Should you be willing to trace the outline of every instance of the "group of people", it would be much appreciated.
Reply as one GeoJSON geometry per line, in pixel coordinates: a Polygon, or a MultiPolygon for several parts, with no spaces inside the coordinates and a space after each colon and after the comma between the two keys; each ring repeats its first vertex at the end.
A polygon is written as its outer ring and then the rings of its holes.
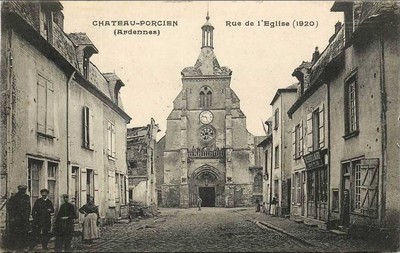
{"type": "MultiPolygon", "coordinates": [[[[48,198],[49,190],[43,188],[40,192],[41,198],[36,200],[31,211],[30,196],[26,194],[27,185],[18,185],[18,192],[9,199],[7,204],[8,222],[8,236],[9,248],[16,250],[22,250],[28,247],[32,251],[40,241],[43,249],[47,251],[49,242],[52,236],[51,231],[52,226],[51,219],[55,212],[52,201],[48,198]],[[31,214],[33,219],[31,228],[30,218],[31,214]]],[[[53,234],[56,236],[55,247],[56,252],[60,252],[64,249],[67,253],[71,248],[71,243],[74,231],[74,221],[77,217],[75,206],[70,203],[68,194],[62,194],[63,201],[56,216],[53,228],[53,234]]],[[[93,239],[100,238],[99,227],[100,218],[98,208],[94,203],[94,198],[89,196],[88,203],[80,208],[79,212],[85,215],[83,223],[83,241],[91,243],[93,239]]]]}
{"type": "MultiPolygon", "coordinates": [[[[277,211],[278,199],[276,194],[272,199],[271,201],[270,210],[270,214],[273,216],[278,216],[277,211]]],[[[255,202],[256,206],[256,212],[268,213],[268,208],[267,210],[266,204],[265,202],[261,203],[257,198],[255,202]]]]}

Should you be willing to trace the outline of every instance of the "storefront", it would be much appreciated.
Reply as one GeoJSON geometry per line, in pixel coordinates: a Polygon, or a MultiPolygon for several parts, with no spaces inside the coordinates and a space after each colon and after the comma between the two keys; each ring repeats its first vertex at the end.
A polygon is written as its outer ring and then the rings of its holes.
{"type": "Polygon", "coordinates": [[[325,149],[323,150],[317,150],[306,155],[303,158],[306,165],[307,183],[307,217],[320,220],[327,221],[328,213],[328,167],[325,160],[325,155],[327,154],[327,150],[325,149]]]}

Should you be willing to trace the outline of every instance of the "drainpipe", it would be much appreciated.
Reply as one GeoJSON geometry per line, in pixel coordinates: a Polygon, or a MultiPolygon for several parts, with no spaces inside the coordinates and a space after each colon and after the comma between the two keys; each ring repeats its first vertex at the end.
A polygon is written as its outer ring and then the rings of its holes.
{"type": "MultiPolygon", "coordinates": [[[[269,214],[271,210],[272,194],[272,175],[273,167],[272,169],[273,163],[273,159],[274,155],[273,153],[274,149],[273,144],[273,140],[272,138],[271,141],[271,153],[270,151],[271,155],[270,164],[271,164],[270,169],[270,186],[269,207],[269,214]]],[[[273,138],[273,136],[271,137],[273,138]]]]}
{"type": "Polygon", "coordinates": [[[386,196],[385,189],[387,161],[387,124],[386,120],[387,100],[386,88],[385,77],[385,64],[384,41],[384,36],[383,32],[379,35],[380,41],[380,50],[381,48],[380,56],[380,80],[381,102],[381,138],[382,144],[381,142],[382,162],[382,171],[380,181],[382,182],[381,191],[381,201],[380,205],[381,210],[380,215],[380,226],[381,228],[384,224],[383,218],[385,217],[386,196]]]}
{"type": "Polygon", "coordinates": [[[331,169],[331,150],[330,131],[331,127],[330,114],[330,85],[326,84],[327,88],[327,114],[328,127],[327,131],[328,135],[327,134],[328,144],[328,157],[327,180],[327,204],[328,208],[327,223],[327,229],[329,230],[330,227],[331,205],[330,203],[331,199],[330,195],[331,191],[330,187],[331,169]]]}
{"type": "Polygon", "coordinates": [[[69,188],[70,180],[70,171],[69,164],[70,166],[70,162],[69,143],[70,145],[69,136],[69,96],[70,84],[75,75],[76,71],[75,69],[69,78],[66,85],[66,132],[67,146],[66,144],[67,158],[67,194],[69,194],[70,186],[69,188]]]}
{"type": "MultiPolygon", "coordinates": [[[[6,108],[4,108],[6,116],[6,148],[6,167],[5,178],[6,176],[5,185],[5,190],[6,188],[5,197],[8,199],[10,192],[8,188],[10,176],[9,178],[9,171],[11,170],[12,162],[12,143],[13,139],[12,130],[12,125],[13,103],[12,105],[13,97],[13,93],[12,70],[13,66],[11,61],[13,60],[11,51],[12,45],[12,40],[13,30],[10,28],[8,31],[8,35],[6,55],[7,59],[6,61],[8,73],[6,78],[7,90],[6,97],[8,98],[6,108]]],[[[6,214],[6,231],[8,228],[8,222],[7,211],[6,214]]]]}

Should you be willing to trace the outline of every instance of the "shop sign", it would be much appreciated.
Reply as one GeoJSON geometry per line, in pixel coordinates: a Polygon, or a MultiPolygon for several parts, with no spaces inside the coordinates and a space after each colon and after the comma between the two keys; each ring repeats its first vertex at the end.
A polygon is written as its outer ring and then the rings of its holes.
{"type": "Polygon", "coordinates": [[[312,152],[304,156],[303,157],[307,170],[315,169],[324,165],[324,161],[322,152],[320,150],[316,150],[318,151],[312,152]]]}

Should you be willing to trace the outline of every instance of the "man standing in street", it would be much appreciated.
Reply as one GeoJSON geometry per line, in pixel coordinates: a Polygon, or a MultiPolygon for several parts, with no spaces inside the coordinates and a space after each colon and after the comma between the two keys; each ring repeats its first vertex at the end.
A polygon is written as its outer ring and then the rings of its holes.
{"type": "Polygon", "coordinates": [[[33,207],[32,212],[33,222],[32,243],[29,250],[33,250],[37,244],[40,237],[41,240],[42,248],[45,250],[49,249],[47,247],[50,240],[51,219],[51,215],[54,214],[54,210],[53,203],[48,199],[48,195],[49,191],[47,189],[43,189],[40,191],[42,198],[37,199],[33,207]]]}
{"type": "Polygon", "coordinates": [[[201,211],[202,198],[201,200],[200,195],[199,197],[198,195],[197,200],[198,211],[201,211]]]}
{"type": "Polygon", "coordinates": [[[74,206],[69,202],[69,198],[67,194],[63,194],[63,199],[64,203],[60,207],[59,211],[56,218],[54,229],[56,237],[55,248],[56,252],[62,252],[63,248],[65,252],[70,252],[71,246],[71,241],[73,236],[74,228],[73,221],[77,218],[74,206]]]}
{"type": "Polygon", "coordinates": [[[11,249],[19,251],[23,249],[27,246],[26,239],[28,235],[29,229],[29,221],[31,205],[30,204],[30,197],[26,194],[27,186],[25,185],[18,185],[18,192],[9,199],[7,204],[8,220],[8,231],[10,247],[11,249]]]}

